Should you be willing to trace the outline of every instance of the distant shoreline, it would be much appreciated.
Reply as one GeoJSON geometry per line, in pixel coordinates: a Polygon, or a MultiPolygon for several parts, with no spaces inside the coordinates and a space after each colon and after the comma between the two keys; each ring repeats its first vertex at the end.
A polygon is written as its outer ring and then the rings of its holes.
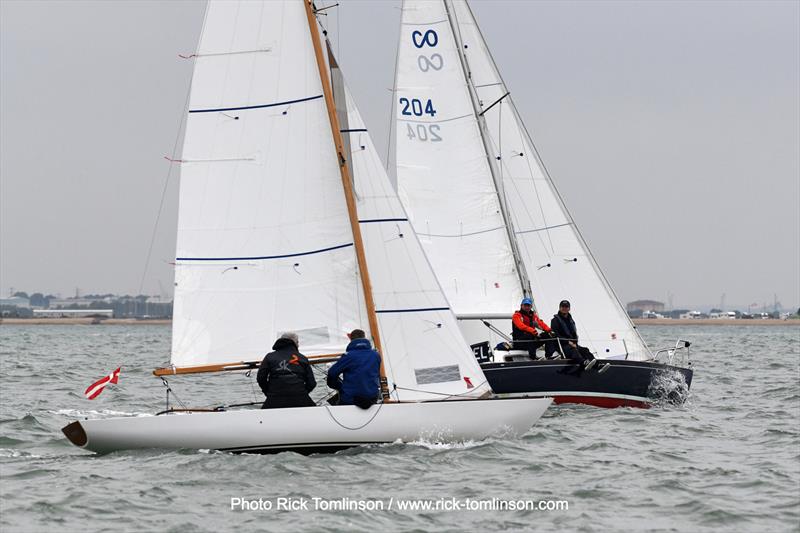
{"type": "Polygon", "coordinates": [[[711,325],[728,326],[732,325],[739,326],[796,326],[800,325],[800,319],[726,319],[678,319],[657,318],[653,319],[633,319],[634,325],[704,325],[702,326],[711,325]]]}
{"type": "MultiPolygon", "coordinates": [[[[130,325],[171,325],[172,319],[137,319],[131,318],[117,319],[113,318],[97,319],[89,317],[83,318],[69,317],[71,318],[6,318],[0,319],[0,325],[130,325]]],[[[800,319],[791,319],[787,320],[779,319],[653,319],[633,319],[634,325],[649,325],[666,326],[673,325],[706,326],[710,325],[717,326],[800,326],[800,319]]]]}
{"type": "Polygon", "coordinates": [[[112,318],[98,319],[90,317],[70,317],[66,318],[6,318],[0,319],[0,325],[6,324],[9,325],[171,325],[172,319],[146,319],[124,318],[112,318]]]}

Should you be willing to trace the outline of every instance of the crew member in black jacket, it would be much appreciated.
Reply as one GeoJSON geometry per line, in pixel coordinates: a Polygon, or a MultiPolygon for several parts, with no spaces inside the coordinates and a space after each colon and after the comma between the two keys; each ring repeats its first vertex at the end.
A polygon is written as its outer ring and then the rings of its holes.
{"type": "MultiPolygon", "coordinates": [[[[551,321],[551,330],[559,339],[558,343],[552,343],[554,348],[558,348],[561,353],[567,358],[581,365],[581,369],[591,369],[597,362],[590,350],[586,347],[578,345],[578,337],[577,328],[570,312],[571,307],[570,302],[566,300],[562,300],[559,305],[559,309],[558,313],[554,315],[551,321]]],[[[545,354],[549,359],[552,354],[545,354]]],[[[601,365],[601,369],[607,364],[601,365]]]]}
{"type": "Polygon", "coordinates": [[[272,347],[274,351],[267,354],[262,361],[257,376],[257,381],[266,397],[261,409],[315,406],[314,402],[308,394],[316,387],[316,383],[311,366],[308,360],[298,349],[299,343],[298,336],[294,333],[288,332],[281,335],[272,347]]]}

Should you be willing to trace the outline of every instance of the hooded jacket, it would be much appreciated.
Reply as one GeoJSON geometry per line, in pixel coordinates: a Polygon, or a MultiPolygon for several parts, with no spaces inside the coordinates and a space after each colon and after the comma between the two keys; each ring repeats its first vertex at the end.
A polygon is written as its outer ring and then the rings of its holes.
{"type": "Polygon", "coordinates": [[[327,385],[331,388],[339,391],[340,399],[339,403],[343,405],[354,404],[357,397],[371,400],[378,396],[380,385],[379,379],[380,373],[381,356],[373,349],[368,339],[355,339],[348,344],[346,351],[336,363],[329,368],[327,379],[327,385]]]}
{"type": "Polygon", "coordinates": [[[316,383],[311,366],[307,358],[299,352],[297,345],[291,339],[279,338],[272,347],[274,351],[269,353],[264,357],[257,374],[257,382],[266,396],[289,396],[306,395],[316,387],[316,383]]]}

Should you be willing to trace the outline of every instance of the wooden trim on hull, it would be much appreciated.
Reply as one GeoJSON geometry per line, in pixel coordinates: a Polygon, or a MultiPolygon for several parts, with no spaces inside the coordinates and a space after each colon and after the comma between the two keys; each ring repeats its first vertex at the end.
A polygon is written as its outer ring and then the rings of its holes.
{"type": "MultiPolygon", "coordinates": [[[[180,367],[164,367],[158,368],[153,371],[153,375],[158,376],[166,376],[184,374],[207,373],[227,371],[238,371],[251,370],[259,368],[262,360],[256,361],[243,361],[227,363],[180,367]]],[[[342,354],[324,354],[307,356],[310,364],[320,364],[337,361],[342,354]]]]}
{"type": "Polygon", "coordinates": [[[75,446],[82,447],[86,445],[88,441],[87,435],[83,427],[79,421],[75,421],[62,428],[62,431],[69,441],[73,443],[75,446]]]}

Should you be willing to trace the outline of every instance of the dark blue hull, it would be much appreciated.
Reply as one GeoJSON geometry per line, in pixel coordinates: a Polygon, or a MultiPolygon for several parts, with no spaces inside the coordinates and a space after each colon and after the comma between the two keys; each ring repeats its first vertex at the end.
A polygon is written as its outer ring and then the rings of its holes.
{"type": "Polygon", "coordinates": [[[602,360],[612,366],[602,373],[597,371],[599,364],[591,370],[578,372],[578,366],[566,360],[482,363],[481,367],[495,393],[502,395],[515,395],[553,397],[556,403],[579,403],[602,407],[649,407],[652,403],[666,401],[674,403],[682,403],[691,385],[693,374],[692,369],[650,362],[619,360],[602,360]]]}

